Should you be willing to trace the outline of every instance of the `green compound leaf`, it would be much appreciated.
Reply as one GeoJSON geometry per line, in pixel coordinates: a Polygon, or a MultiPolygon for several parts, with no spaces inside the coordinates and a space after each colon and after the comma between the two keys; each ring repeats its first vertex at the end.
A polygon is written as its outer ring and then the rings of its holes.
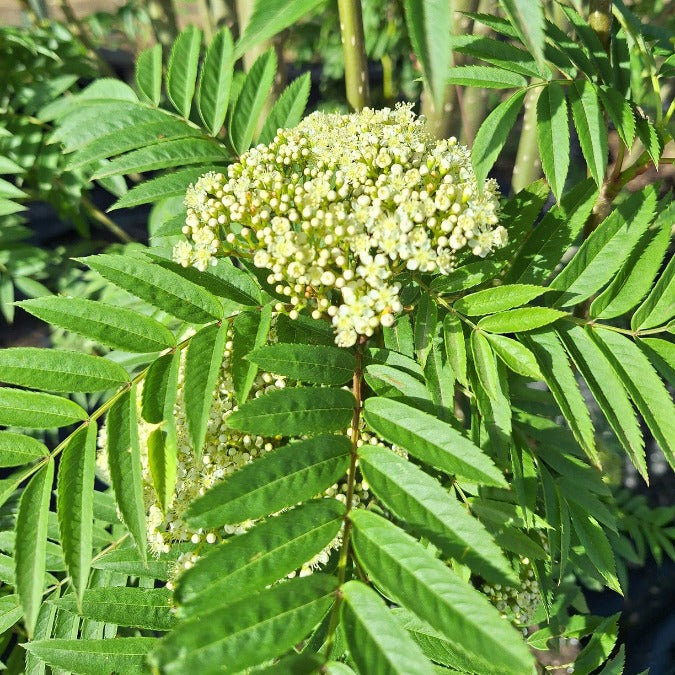
{"type": "Polygon", "coordinates": [[[648,357],[650,361],[658,370],[667,382],[671,382],[675,381],[675,344],[659,338],[641,338],[639,345],[642,350],[648,357]]]}
{"type": "Polygon", "coordinates": [[[633,111],[625,96],[615,89],[608,87],[600,86],[597,91],[603,106],[623,142],[629,150],[632,146],[636,130],[636,123],[633,111]]]}
{"type": "Polygon", "coordinates": [[[108,162],[92,176],[93,180],[109,176],[152,171],[168,168],[181,167],[192,164],[221,163],[227,161],[229,157],[226,150],[218,143],[212,139],[187,137],[164,141],[129,152],[108,162]]]}
{"type": "Polygon", "coordinates": [[[584,378],[594,397],[623,447],[642,476],[648,481],[643,437],[632,406],[619,376],[591,336],[579,326],[571,326],[557,332],[584,378]]]}
{"type": "Polygon", "coordinates": [[[454,303],[453,308],[463,314],[474,316],[500,312],[523,305],[545,293],[549,289],[538,286],[521,284],[511,284],[482,290],[465,296],[454,303]]]}
{"type": "Polygon", "coordinates": [[[607,330],[597,330],[592,334],[614,368],[658,443],[671,467],[675,468],[675,449],[672,444],[675,437],[675,412],[671,396],[646,356],[633,341],[617,333],[607,330]]]}
{"type": "Polygon", "coordinates": [[[351,352],[333,346],[317,345],[305,345],[277,343],[271,345],[259,347],[248,354],[247,358],[263,370],[288,377],[292,379],[316,384],[337,385],[351,381],[355,367],[355,358],[351,352]]]}
{"type": "MultiPolygon", "coordinates": [[[[165,198],[185,195],[186,190],[190,184],[195,182],[200,176],[209,171],[216,168],[212,165],[203,165],[196,167],[192,167],[165,174],[142,182],[131,189],[113,204],[108,210],[111,211],[143,204],[157,202],[165,198]]],[[[153,236],[159,236],[158,232],[153,236]]]]}
{"type": "Polygon", "coordinates": [[[504,478],[491,459],[469,440],[447,423],[398,401],[376,397],[367,399],[364,406],[364,418],[369,427],[386,440],[403,448],[422,461],[451,475],[456,475],[481,484],[499,486],[506,486],[504,478]]]}
{"type": "Polygon", "coordinates": [[[543,5],[539,3],[533,3],[528,0],[499,0],[502,7],[518,35],[535,59],[541,69],[545,68],[544,50],[545,44],[544,17],[543,5]]]}
{"type": "Polygon", "coordinates": [[[507,71],[497,67],[485,66],[455,66],[446,70],[447,76],[445,82],[451,84],[487,88],[507,89],[524,87],[528,84],[526,78],[516,73],[507,71]]]}
{"type": "Polygon", "coordinates": [[[217,136],[223,126],[230,98],[230,90],[233,76],[234,54],[234,47],[231,32],[226,26],[217,32],[207,50],[199,79],[197,99],[199,112],[201,119],[212,136],[217,136]]]}
{"type": "Polygon", "coordinates": [[[145,98],[156,107],[159,103],[161,98],[162,70],[162,49],[160,43],[153,46],[142,51],[137,58],[135,73],[135,79],[138,89],[145,98]]]}
{"type": "Polygon", "coordinates": [[[67,399],[54,395],[0,387],[0,425],[36,429],[46,429],[64,427],[87,419],[87,413],[77,404],[67,399]]]}
{"type": "Polygon", "coordinates": [[[521,675],[532,670],[534,661],[526,646],[517,633],[484,596],[450,570],[421,544],[385,519],[366,510],[356,510],[350,515],[353,526],[353,544],[357,557],[374,583],[391,599],[414,612],[421,618],[432,623],[443,635],[452,638],[461,634],[463,650],[475,665],[482,664],[477,672],[484,672],[487,664],[499,663],[503,672],[521,675]]]}
{"type": "Polygon", "coordinates": [[[131,310],[86,299],[57,296],[51,296],[22,301],[19,305],[28,312],[54,325],[92,339],[112,348],[135,353],[148,353],[162,350],[175,345],[175,339],[171,331],[155,320],[131,310]]]}
{"type": "Polygon", "coordinates": [[[663,147],[663,142],[654,125],[647,119],[638,110],[636,114],[636,130],[637,134],[651,158],[657,170],[663,147]]]}
{"type": "Polygon", "coordinates": [[[344,430],[349,426],[354,406],[354,398],[351,392],[340,389],[312,387],[299,387],[273,391],[260,397],[246,402],[228,417],[227,424],[230,428],[266,436],[295,436],[344,430]]]}
{"type": "Polygon", "coordinates": [[[467,510],[433,478],[406,460],[385,448],[374,446],[365,446],[359,450],[359,467],[374,493],[394,515],[417,533],[429,539],[446,555],[450,556],[493,583],[513,585],[517,580],[508,562],[483,525],[469,514],[467,510]]]}
{"type": "Polygon", "coordinates": [[[123,367],[107,359],[78,352],[26,347],[17,347],[0,350],[0,378],[6,383],[43,390],[58,392],[96,392],[118,387],[129,381],[129,375],[123,367]]]}
{"type": "Polygon", "coordinates": [[[586,80],[575,80],[570,86],[568,91],[574,125],[577,131],[582,151],[590,172],[597,185],[601,185],[603,180],[608,158],[608,144],[607,129],[594,85],[586,80]]]}
{"type": "Polygon", "coordinates": [[[42,600],[45,578],[47,537],[49,506],[54,474],[54,462],[49,460],[32,478],[21,495],[16,519],[15,568],[16,589],[24,615],[26,628],[29,638],[32,637],[42,600]]]}
{"type": "Polygon", "coordinates": [[[604,531],[595,518],[589,515],[586,510],[572,501],[568,501],[567,506],[570,512],[573,527],[583,546],[587,557],[605,580],[609,588],[622,595],[623,593],[617,577],[614,556],[611,546],[604,531]]]}
{"type": "MultiPolygon", "coordinates": [[[[86,171],[92,171],[97,165],[87,166],[98,160],[113,157],[122,153],[139,148],[152,145],[170,140],[199,136],[199,130],[192,127],[182,120],[177,120],[172,116],[158,112],[157,120],[136,125],[130,127],[120,134],[119,130],[114,130],[107,134],[96,139],[88,145],[69,156],[68,167],[73,168],[84,166],[86,171]]],[[[107,168],[108,164],[103,164],[107,168]]]]}
{"type": "Polygon", "coordinates": [[[576,439],[596,467],[601,465],[595,447],[594,431],[589,412],[581,393],[567,355],[555,333],[550,331],[542,331],[521,336],[522,341],[534,353],[545,380],[576,439]]]}
{"type": "Polygon", "coordinates": [[[487,334],[485,335],[493,350],[506,365],[510,369],[515,372],[526,377],[537,380],[543,380],[544,378],[533,353],[521,343],[513,339],[501,335],[487,334]]]}
{"type": "Polygon", "coordinates": [[[167,513],[174,494],[177,475],[177,442],[175,424],[171,421],[166,424],[164,429],[154,429],[149,435],[147,444],[148,464],[154,489],[163,512],[167,513]]]}
{"type": "Polygon", "coordinates": [[[300,122],[306,107],[310,92],[311,84],[311,73],[306,73],[296,79],[286,87],[273,106],[262,129],[258,140],[259,144],[270,144],[279,128],[287,129],[294,127],[300,122]]]}
{"type": "Polygon", "coordinates": [[[238,403],[242,404],[248,397],[258,371],[255,362],[247,359],[250,352],[261,346],[266,342],[271,327],[271,306],[267,305],[261,309],[241,311],[233,321],[233,329],[231,370],[235,396],[238,403]]]}
{"type": "Polygon", "coordinates": [[[527,332],[550,324],[567,314],[563,311],[542,307],[527,307],[508,310],[482,318],[476,326],[482,330],[494,333],[506,333],[527,332]]]}
{"type": "Polygon", "coordinates": [[[670,225],[675,217],[675,204],[671,203],[670,207],[661,213],[654,224],[654,232],[649,231],[645,233],[619,271],[609,285],[593,302],[589,312],[592,317],[607,319],[616,317],[627,313],[636,306],[649,291],[660,269],[670,242],[670,225]]]}
{"type": "Polygon", "coordinates": [[[431,94],[437,109],[442,107],[448,69],[451,64],[451,50],[450,37],[452,30],[452,14],[449,4],[441,0],[405,0],[404,4],[406,24],[414,52],[421,66],[424,80],[431,94]]]}
{"type": "Polygon", "coordinates": [[[663,325],[672,319],[675,312],[675,257],[669,261],[666,268],[657,281],[649,295],[636,311],[631,320],[631,329],[641,331],[663,325]]]}
{"type": "Polygon", "coordinates": [[[140,675],[147,672],[146,659],[148,653],[158,641],[154,638],[138,637],[111,639],[61,639],[41,640],[24,644],[27,651],[54,669],[71,671],[84,675],[100,675],[104,672],[124,673],[126,675],[140,675]]]}
{"type": "Polygon", "coordinates": [[[175,596],[181,615],[199,615],[212,604],[214,597],[219,597],[223,603],[230,603],[251,595],[296,570],[323,550],[333,541],[341,526],[345,507],[335,499],[318,499],[304,504],[258,524],[247,532],[223,543],[209,552],[192,567],[181,574],[176,585],[175,596]]]}
{"type": "Polygon", "coordinates": [[[189,26],[174,40],[169,59],[166,78],[166,89],[169,99],[176,110],[185,118],[189,118],[192,100],[196,83],[201,43],[201,31],[194,26],[189,26]]]}
{"type": "MultiPolygon", "coordinates": [[[[477,132],[472,149],[471,158],[477,182],[482,185],[504,146],[520,112],[526,91],[517,92],[497,106],[483,122],[477,132]]],[[[525,81],[521,76],[498,69],[493,69],[504,75],[522,79],[524,85],[525,81]]],[[[459,70],[471,68],[482,68],[478,66],[461,66],[450,70],[459,70]]],[[[475,86],[489,86],[484,83],[475,86]]]]}
{"type": "Polygon", "coordinates": [[[152,424],[159,424],[172,419],[174,405],[178,388],[178,380],[180,364],[180,351],[163,355],[153,362],[150,366],[143,384],[142,397],[142,407],[141,411],[143,419],[152,424]]]}
{"type": "Polygon", "coordinates": [[[253,46],[267,40],[297,22],[301,17],[310,12],[322,4],[325,0],[266,0],[255,2],[253,13],[242,35],[236,45],[235,52],[235,58],[239,58],[253,46]]]}
{"type": "Polygon", "coordinates": [[[249,149],[260,115],[273,83],[277,65],[275,50],[271,48],[257,58],[246,77],[237,100],[230,121],[230,138],[234,149],[240,155],[249,149]]]}
{"type": "Polygon", "coordinates": [[[564,91],[559,84],[553,82],[544,88],[537,102],[537,142],[544,173],[558,202],[559,202],[563,191],[569,167],[570,155],[570,135],[566,100],[564,91]]]}
{"type": "Polygon", "coordinates": [[[432,347],[437,325],[438,313],[438,308],[436,303],[429,293],[423,291],[420,296],[414,316],[414,322],[413,337],[415,348],[416,357],[421,366],[425,366],[428,354],[432,347]]]}
{"type": "Polygon", "coordinates": [[[48,454],[47,447],[39,441],[31,437],[16,433],[7,431],[0,431],[0,467],[7,467],[22,466],[38,459],[45,458],[48,454]]]}
{"type": "Polygon", "coordinates": [[[196,528],[212,528],[258,518],[314,496],[334,483],[347,472],[351,444],[346,436],[321,435],[307,440],[294,442],[266,454],[227,477],[192,503],[186,513],[186,520],[196,528]]]}
{"type": "Polygon", "coordinates": [[[556,304],[565,307],[574,305],[587,298],[604,286],[615,274],[645,233],[653,217],[656,204],[656,191],[652,185],[642,191],[634,193],[614,210],[583,243],[576,254],[569,263],[551,284],[551,288],[565,292],[556,304]]]}
{"type": "Polygon", "coordinates": [[[69,438],[59,463],[57,487],[57,513],[61,543],[65,564],[75,592],[78,605],[80,605],[88,581],[91,565],[93,538],[93,501],[96,459],[97,424],[92,420],[86,427],[79,430],[69,438]]]}
{"type": "MultiPolygon", "coordinates": [[[[529,77],[542,78],[542,73],[537,66],[533,57],[524,50],[508,43],[480,35],[461,35],[451,35],[451,43],[453,52],[466,54],[507,70],[529,77]]],[[[550,78],[550,71],[545,67],[544,71],[550,78]]]]}
{"type": "Polygon", "coordinates": [[[562,198],[560,204],[548,211],[539,224],[533,229],[516,255],[505,281],[526,284],[545,283],[559,263],[562,256],[575,241],[595,204],[598,192],[591,178],[582,181],[569,190],[562,198]]]}
{"type": "Polygon", "coordinates": [[[190,672],[206,672],[213,668],[213,664],[227,664],[227,669],[234,672],[259,664],[280,655],[303,640],[323,616],[334,601],[336,578],[319,573],[290,580],[225,607],[219,607],[220,597],[213,597],[212,611],[206,611],[198,617],[180,623],[175,631],[165,637],[150,657],[151,664],[169,675],[190,672]]]}
{"type": "Polygon", "coordinates": [[[189,436],[194,451],[197,458],[201,456],[207,430],[210,411],[213,404],[214,391],[218,375],[221,370],[228,328],[228,323],[224,321],[220,324],[212,324],[203,328],[193,336],[187,348],[185,360],[184,405],[189,436]]]}
{"type": "Polygon", "coordinates": [[[464,386],[468,386],[466,345],[461,321],[455,314],[449,314],[444,318],[443,325],[444,344],[448,361],[457,380],[464,386]]]}
{"type": "Polygon", "coordinates": [[[359,672],[375,675],[431,675],[434,671],[431,664],[405,630],[391,615],[385,602],[377,593],[361,582],[353,580],[346,583],[341,589],[344,600],[341,609],[341,625],[350,655],[358,667],[359,672]]]}
{"type": "MultiPolygon", "coordinates": [[[[176,621],[170,610],[172,605],[172,592],[166,588],[149,589],[119,586],[108,588],[92,588],[85,591],[79,612],[83,617],[116,625],[143,628],[151,630],[168,631],[175,627],[176,621]]],[[[72,594],[55,601],[57,606],[73,612],[79,611],[72,594]]]]}
{"type": "Polygon", "coordinates": [[[110,408],[107,418],[107,449],[109,473],[116,502],[123,520],[134,540],[143,561],[147,559],[146,544],[146,515],[143,494],[140,452],[137,421],[136,388],[124,393],[110,408]]]}
{"type": "MultiPolygon", "coordinates": [[[[404,608],[395,608],[390,612],[393,616],[406,630],[410,636],[421,649],[427,657],[436,663],[456,669],[462,672],[470,673],[477,667],[474,661],[463,651],[460,640],[455,639],[451,640],[443,636],[429,624],[404,608]]],[[[490,672],[488,670],[479,672],[490,672]]]]}
{"type": "MultiPolygon", "coordinates": [[[[57,614],[57,608],[49,602],[44,602],[41,606],[33,636],[33,640],[41,640],[51,637],[57,614]]],[[[44,664],[31,654],[27,652],[25,663],[24,675],[43,675],[46,671],[44,664]]],[[[59,592],[57,590],[54,595],[50,596],[50,599],[59,592]]]]}
{"type": "Polygon", "coordinates": [[[158,265],[134,257],[106,254],[100,254],[82,259],[83,262],[114,284],[156,307],[190,323],[205,323],[222,318],[223,310],[220,301],[203,288],[158,265]]]}

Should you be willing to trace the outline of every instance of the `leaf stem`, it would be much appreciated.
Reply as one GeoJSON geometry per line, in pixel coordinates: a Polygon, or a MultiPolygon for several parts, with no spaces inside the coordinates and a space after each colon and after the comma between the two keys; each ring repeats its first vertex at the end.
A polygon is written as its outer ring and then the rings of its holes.
{"type": "Polygon", "coordinates": [[[356,360],[352,383],[352,391],[355,401],[351,425],[351,452],[346,495],[346,508],[344,518],[345,522],[341,547],[337,566],[338,578],[338,590],[336,600],[332,609],[325,646],[326,650],[326,658],[329,659],[334,640],[339,618],[339,610],[342,598],[340,590],[345,581],[349,553],[351,526],[349,516],[352,509],[352,505],[356,480],[356,474],[358,455],[358,445],[360,438],[360,426],[362,406],[363,341],[357,347],[355,356],[356,360]]]}
{"type": "Polygon", "coordinates": [[[361,0],[338,0],[338,7],[345,68],[345,80],[347,100],[352,108],[357,111],[369,105],[369,88],[365,42],[362,14],[361,0]]]}

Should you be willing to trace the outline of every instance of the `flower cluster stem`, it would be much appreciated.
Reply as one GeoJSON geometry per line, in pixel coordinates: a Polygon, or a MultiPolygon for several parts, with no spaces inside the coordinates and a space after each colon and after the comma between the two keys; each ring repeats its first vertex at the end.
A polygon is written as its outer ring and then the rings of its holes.
{"type": "Polygon", "coordinates": [[[350,105],[354,110],[358,111],[369,105],[369,88],[365,42],[362,14],[361,0],[338,0],[338,7],[345,68],[345,78],[347,99],[350,105]]]}

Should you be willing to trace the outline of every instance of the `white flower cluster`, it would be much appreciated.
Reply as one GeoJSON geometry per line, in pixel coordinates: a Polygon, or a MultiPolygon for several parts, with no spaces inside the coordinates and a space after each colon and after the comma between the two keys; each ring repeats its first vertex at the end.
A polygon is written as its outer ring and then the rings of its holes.
{"type": "Polygon", "coordinates": [[[521,558],[518,565],[520,582],[520,586],[515,588],[498,585],[484,585],[482,589],[492,603],[501,613],[503,617],[508,619],[516,626],[523,629],[525,635],[526,628],[532,624],[534,615],[540,604],[540,591],[531,561],[527,558],[521,558]]]}
{"type": "Polygon", "coordinates": [[[268,280],[288,301],[277,306],[294,316],[307,306],[315,318],[330,315],[339,346],[352,346],[360,336],[370,336],[379,325],[392,325],[396,313],[402,311],[396,274],[405,270],[431,273],[452,271],[457,253],[465,249],[481,257],[506,243],[507,231],[498,224],[497,184],[490,180],[479,187],[471,167],[469,150],[454,139],[434,141],[425,130],[424,118],[416,118],[408,105],[400,105],[396,109],[366,110],[349,115],[313,113],[292,130],[279,130],[271,144],[254,147],[223,173],[207,173],[189,188],[186,198],[187,218],[183,230],[188,239],[175,246],[174,259],[181,264],[204,270],[221,254],[252,258],[255,266],[269,270],[268,280]]]}

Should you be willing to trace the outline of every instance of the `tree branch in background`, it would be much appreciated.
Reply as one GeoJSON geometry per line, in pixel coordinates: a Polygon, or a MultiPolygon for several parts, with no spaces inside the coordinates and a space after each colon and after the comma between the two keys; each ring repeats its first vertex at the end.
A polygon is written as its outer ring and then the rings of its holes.
{"type": "Polygon", "coordinates": [[[171,45],[178,33],[178,24],[174,6],[171,0],[147,0],[147,8],[156,40],[167,49],[171,45]]]}
{"type": "Polygon", "coordinates": [[[542,90],[539,86],[529,90],[524,102],[524,115],[517,153],[512,175],[512,191],[516,193],[542,176],[542,169],[537,146],[537,102],[542,90]]]}

